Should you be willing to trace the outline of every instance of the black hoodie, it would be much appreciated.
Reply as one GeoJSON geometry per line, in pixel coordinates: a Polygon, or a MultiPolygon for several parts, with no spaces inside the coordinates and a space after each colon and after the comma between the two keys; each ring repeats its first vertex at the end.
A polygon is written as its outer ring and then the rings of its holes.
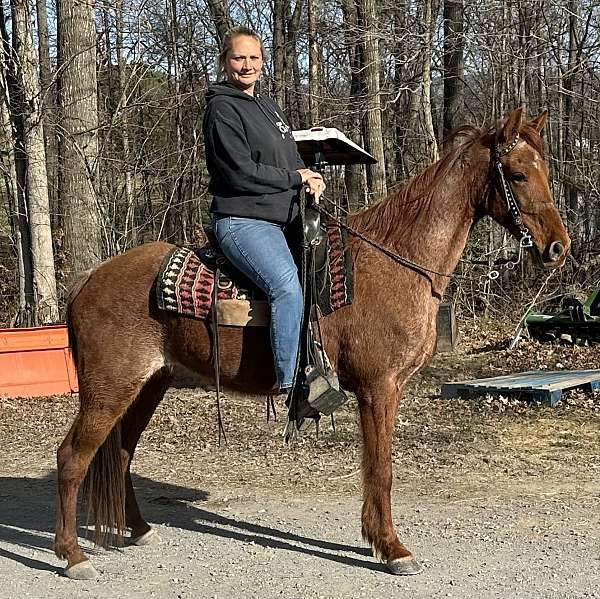
{"type": "Polygon", "coordinates": [[[213,84],[207,92],[203,128],[207,165],[210,176],[209,191],[213,196],[211,212],[232,216],[256,218],[282,223],[288,222],[294,218],[297,211],[296,198],[302,183],[301,177],[297,170],[304,167],[289,127],[277,105],[272,100],[255,93],[254,97],[228,84],[213,84]]]}

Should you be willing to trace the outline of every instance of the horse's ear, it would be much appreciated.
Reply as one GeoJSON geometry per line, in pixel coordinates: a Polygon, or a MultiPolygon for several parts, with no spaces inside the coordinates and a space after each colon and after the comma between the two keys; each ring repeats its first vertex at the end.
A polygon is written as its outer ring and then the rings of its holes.
{"type": "Polygon", "coordinates": [[[508,116],[498,137],[498,140],[500,144],[506,143],[512,141],[516,136],[521,126],[523,112],[523,108],[519,107],[508,116]]]}
{"type": "Polygon", "coordinates": [[[548,115],[548,111],[546,110],[539,115],[530,122],[529,121],[529,125],[536,129],[539,133],[545,125],[548,115]]]}

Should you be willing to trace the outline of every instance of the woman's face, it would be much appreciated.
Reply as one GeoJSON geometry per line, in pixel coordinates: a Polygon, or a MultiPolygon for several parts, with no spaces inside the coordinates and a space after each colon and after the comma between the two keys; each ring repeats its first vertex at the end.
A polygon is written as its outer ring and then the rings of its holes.
{"type": "Polygon", "coordinates": [[[225,68],[228,82],[232,84],[243,91],[252,95],[254,90],[254,85],[259,78],[263,67],[263,61],[260,43],[253,37],[242,35],[235,37],[232,41],[232,46],[225,59],[225,68]]]}

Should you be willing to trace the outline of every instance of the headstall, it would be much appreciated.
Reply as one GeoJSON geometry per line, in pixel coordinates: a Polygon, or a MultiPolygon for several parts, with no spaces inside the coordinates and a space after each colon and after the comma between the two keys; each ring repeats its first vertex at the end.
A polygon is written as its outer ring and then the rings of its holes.
{"type": "Polygon", "coordinates": [[[500,190],[515,224],[519,229],[521,235],[520,244],[520,248],[529,248],[533,246],[533,243],[530,231],[523,222],[522,214],[512,188],[511,184],[507,181],[500,158],[510,153],[517,145],[520,137],[518,132],[512,141],[503,146],[495,144],[493,152],[492,163],[498,174],[500,190]]]}

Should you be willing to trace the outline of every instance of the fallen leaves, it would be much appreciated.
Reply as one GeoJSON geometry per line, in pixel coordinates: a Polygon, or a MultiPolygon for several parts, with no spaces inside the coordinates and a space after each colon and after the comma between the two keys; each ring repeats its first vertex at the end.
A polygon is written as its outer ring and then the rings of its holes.
{"type": "MultiPolygon", "coordinates": [[[[600,420],[600,395],[578,390],[568,391],[560,405],[553,408],[509,397],[445,400],[439,398],[440,384],[445,381],[488,376],[524,370],[567,368],[600,368],[600,352],[594,347],[549,346],[525,338],[513,351],[506,350],[511,327],[497,324],[487,327],[480,321],[472,332],[467,323],[462,325],[462,342],[454,353],[436,355],[430,365],[410,382],[396,422],[393,460],[395,477],[401,481],[466,480],[484,477],[552,474],[565,477],[590,477],[598,466],[597,431],[600,420]]],[[[170,389],[143,435],[132,469],[156,480],[173,480],[181,487],[258,488],[296,495],[306,489],[312,493],[341,494],[357,491],[360,485],[360,437],[355,397],[336,416],[336,433],[332,429],[327,418],[322,419],[320,437],[316,438],[314,424],[308,423],[298,441],[290,447],[284,445],[285,408],[282,397],[275,400],[279,420],[267,422],[265,398],[224,393],[222,409],[229,444],[218,446],[215,392],[202,389],[170,389]]],[[[17,476],[55,468],[55,451],[66,434],[78,409],[77,397],[52,397],[31,399],[0,399],[1,472],[17,476]]]]}

